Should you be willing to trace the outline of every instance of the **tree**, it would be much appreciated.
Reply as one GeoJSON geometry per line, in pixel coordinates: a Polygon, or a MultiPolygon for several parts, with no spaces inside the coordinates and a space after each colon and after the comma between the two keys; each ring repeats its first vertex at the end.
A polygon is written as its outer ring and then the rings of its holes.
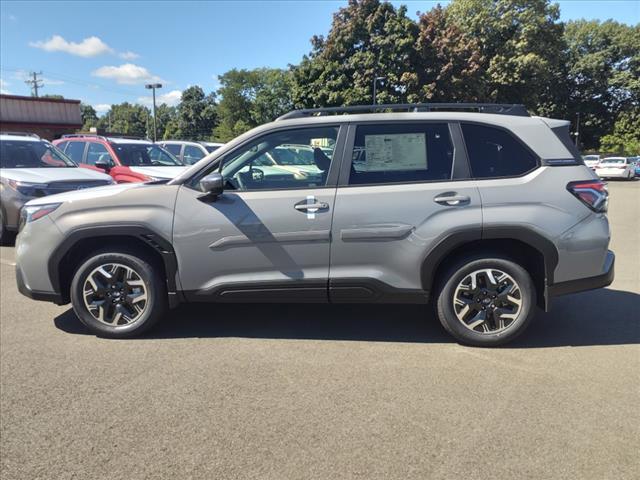
{"type": "Polygon", "coordinates": [[[478,39],[483,59],[482,66],[486,91],[485,100],[510,103],[523,103],[536,113],[549,115],[562,115],[562,106],[566,91],[563,68],[566,62],[563,34],[563,24],[559,22],[559,7],[548,0],[453,0],[447,8],[447,18],[469,37],[478,39]]]}
{"type": "Polygon", "coordinates": [[[98,118],[96,110],[90,105],[81,103],[80,106],[82,125],[83,123],[82,130],[87,131],[93,127],[97,127],[98,123],[98,118]]]}
{"type": "Polygon", "coordinates": [[[65,98],[64,97],[63,95],[55,94],[47,94],[40,96],[40,98],[51,99],[57,99],[61,100],[65,98]]]}
{"type": "Polygon", "coordinates": [[[241,70],[233,69],[218,77],[221,85],[217,92],[221,99],[218,108],[219,123],[215,131],[215,138],[221,141],[227,141],[248,130],[263,123],[269,122],[293,108],[293,103],[291,97],[291,72],[279,69],[260,68],[252,70],[241,70]]]}
{"type": "Polygon", "coordinates": [[[408,100],[412,102],[441,102],[480,101],[486,97],[482,66],[484,61],[478,40],[462,32],[459,27],[447,19],[446,10],[439,5],[428,12],[421,15],[418,22],[419,32],[416,47],[418,55],[417,82],[417,93],[409,95],[408,100]]]}
{"type": "Polygon", "coordinates": [[[628,156],[640,154],[640,108],[632,109],[634,110],[622,112],[615,123],[612,133],[602,137],[600,141],[600,151],[616,153],[628,156]]]}
{"type": "Polygon", "coordinates": [[[197,86],[192,86],[183,91],[180,103],[177,108],[177,117],[173,120],[168,117],[168,123],[165,129],[164,136],[170,136],[176,138],[187,140],[207,140],[211,139],[216,122],[217,116],[216,109],[215,94],[206,95],[201,87],[197,86]]]}
{"type": "Polygon", "coordinates": [[[403,5],[397,9],[391,4],[377,0],[349,0],[348,6],[340,9],[335,15],[328,37],[314,36],[311,41],[313,49],[309,55],[304,56],[299,66],[293,67],[294,79],[293,97],[296,105],[307,107],[371,104],[374,78],[381,76],[386,77],[379,85],[377,101],[381,103],[393,103],[402,102],[413,95],[418,95],[419,79],[416,71],[417,59],[416,43],[418,39],[418,25],[406,15],[407,8],[403,5]]]}
{"type": "Polygon", "coordinates": [[[581,116],[581,141],[586,148],[596,148],[600,142],[600,137],[613,129],[622,111],[628,111],[640,105],[640,25],[630,26],[609,20],[604,22],[580,20],[568,22],[565,31],[568,56],[568,69],[567,76],[570,87],[569,109],[572,119],[579,112],[581,116]]]}
{"type": "Polygon", "coordinates": [[[144,137],[148,137],[150,128],[151,116],[149,109],[143,106],[126,102],[116,105],[112,105],[110,110],[102,117],[98,120],[98,127],[108,131],[128,135],[144,137]]]}
{"type": "Polygon", "coordinates": [[[158,138],[165,139],[170,139],[173,137],[165,137],[166,131],[167,133],[167,128],[171,122],[175,122],[177,118],[177,108],[175,107],[169,106],[163,103],[163,104],[156,106],[156,122],[157,134],[158,138]]]}

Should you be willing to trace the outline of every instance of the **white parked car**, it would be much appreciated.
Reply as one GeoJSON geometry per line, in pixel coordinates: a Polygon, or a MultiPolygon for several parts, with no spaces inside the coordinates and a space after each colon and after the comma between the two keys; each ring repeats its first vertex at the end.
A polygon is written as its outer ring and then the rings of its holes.
{"type": "Polygon", "coordinates": [[[224,145],[223,143],[209,142],[182,141],[178,140],[165,140],[157,143],[161,146],[177,157],[180,161],[186,165],[190,165],[194,164],[212,152],[224,145]]]}
{"type": "Polygon", "coordinates": [[[591,155],[585,155],[582,157],[584,162],[586,166],[594,170],[600,161],[600,155],[597,155],[593,154],[591,155]]]}
{"type": "Polygon", "coordinates": [[[602,178],[620,178],[629,180],[634,178],[635,174],[633,162],[629,159],[625,157],[606,157],[600,161],[595,170],[597,175],[602,178]]]}

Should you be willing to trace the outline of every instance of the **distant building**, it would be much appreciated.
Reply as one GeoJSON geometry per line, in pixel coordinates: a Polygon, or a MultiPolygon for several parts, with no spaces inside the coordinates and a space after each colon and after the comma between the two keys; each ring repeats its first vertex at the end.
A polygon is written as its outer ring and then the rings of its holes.
{"type": "Polygon", "coordinates": [[[82,127],[80,100],[55,99],[8,95],[0,95],[0,132],[21,132],[34,133],[45,139],[52,140],[60,137],[65,134],[73,133],[82,127]]]}

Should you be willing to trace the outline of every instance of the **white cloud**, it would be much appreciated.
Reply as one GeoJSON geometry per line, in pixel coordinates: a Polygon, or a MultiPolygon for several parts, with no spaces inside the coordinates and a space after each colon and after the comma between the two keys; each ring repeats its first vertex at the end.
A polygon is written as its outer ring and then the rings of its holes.
{"type": "MultiPolygon", "coordinates": [[[[160,105],[164,103],[169,106],[175,106],[181,101],[182,91],[176,89],[160,95],[156,95],[156,105],[160,105]]],[[[142,104],[146,106],[152,106],[152,96],[144,96],[138,98],[138,103],[142,104]]]]}
{"type": "Polygon", "coordinates": [[[147,82],[162,82],[162,79],[157,76],[153,75],[145,68],[131,63],[127,63],[119,66],[103,66],[92,72],[92,75],[103,78],[115,80],[117,83],[130,85],[139,84],[147,82]]]}
{"type": "Polygon", "coordinates": [[[12,93],[6,88],[11,84],[0,78],[0,94],[9,95],[12,93]]]}
{"type": "Polygon", "coordinates": [[[30,42],[29,45],[49,52],[54,52],[59,51],[82,57],[92,57],[107,53],[114,53],[114,50],[96,36],[92,36],[84,39],[79,43],[66,41],[61,35],[54,35],[48,40],[44,41],[30,42]]]}
{"type": "Polygon", "coordinates": [[[18,18],[14,15],[13,14],[9,14],[8,17],[9,20],[13,22],[17,22],[18,18]]]}
{"type": "Polygon", "coordinates": [[[126,52],[121,52],[117,55],[121,58],[125,60],[134,60],[140,57],[140,55],[134,52],[130,51],[124,51],[126,52]]]}
{"type": "Polygon", "coordinates": [[[110,104],[96,104],[92,106],[96,111],[99,114],[103,114],[110,110],[111,106],[110,104]]]}

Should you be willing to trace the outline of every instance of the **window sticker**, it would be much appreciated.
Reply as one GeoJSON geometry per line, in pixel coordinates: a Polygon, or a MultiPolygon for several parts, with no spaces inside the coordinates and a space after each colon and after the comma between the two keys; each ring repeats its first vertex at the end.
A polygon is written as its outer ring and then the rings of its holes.
{"type": "Polygon", "coordinates": [[[365,146],[366,158],[364,162],[358,165],[362,171],[390,171],[399,170],[403,171],[414,170],[423,170],[427,169],[427,159],[426,136],[424,133],[407,133],[405,134],[393,134],[365,135],[365,146]]]}

